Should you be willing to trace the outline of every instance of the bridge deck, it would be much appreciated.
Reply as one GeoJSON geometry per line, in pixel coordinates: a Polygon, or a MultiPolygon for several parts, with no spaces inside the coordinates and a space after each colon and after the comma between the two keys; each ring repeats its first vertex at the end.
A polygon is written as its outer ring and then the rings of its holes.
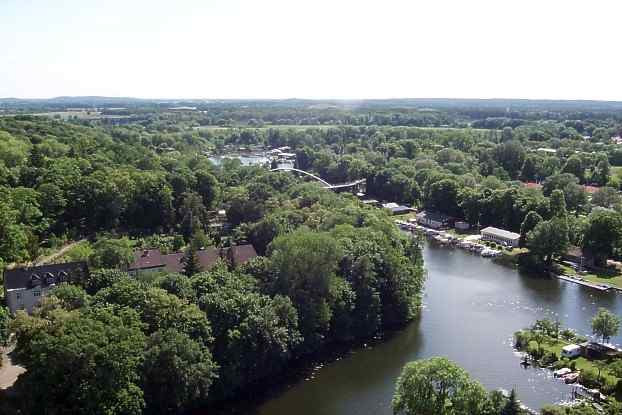
{"type": "Polygon", "coordinates": [[[354,181],[350,183],[346,183],[333,185],[313,174],[302,170],[291,167],[279,167],[271,170],[272,171],[292,171],[304,174],[314,179],[324,185],[324,188],[329,189],[342,189],[359,185],[365,182],[365,179],[361,179],[354,181]]]}

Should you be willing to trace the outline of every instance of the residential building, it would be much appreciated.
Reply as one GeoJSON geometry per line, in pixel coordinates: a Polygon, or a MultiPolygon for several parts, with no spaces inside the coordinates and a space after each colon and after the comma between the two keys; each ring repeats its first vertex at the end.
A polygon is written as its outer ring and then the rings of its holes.
{"type": "Polygon", "coordinates": [[[589,341],[580,344],[581,350],[581,355],[589,359],[593,359],[614,358],[618,357],[622,355],[622,351],[616,347],[612,345],[597,342],[589,341]]]}
{"type": "Polygon", "coordinates": [[[16,313],[19,309],[31,313],[33,309],[49,291],[59,284],[71,282],[77,282],[87,277],[89,272],[86,262],[71,262],[69,263],[53,264],[40,266],[10,269],[4,271],[4,286],[6,302],[9,309],[12,314],[16,313]]]}
{"type": "Polygon", "coordinates": [[[428,227],[435,229],[439,229],[448,226],[449,222],[449,217],[440,213],[436,212],[423,211],[416,214],[417,221],[420,225],[428,227]]]}
{"type": "Polygon", "coordinates": [[[415,210],[411,208],[406,206],[400,205],[401,206],[394,207],[389,209],[393,216],[394,215],[400,215],[409,213],[414,211],[415,210]]]}
{"type": "Polygon", "coordinates": [[[382,204],[382,207],[390,212],[391,212],[392,215],[396,215],[405,214],[413,211],[413,209],[409,207],[401,205],[398,204],[394,202],[392,202],[388,203],[382,204]]]}
{"type": "MultiPolygon", "coordinates": [[[[182,273],[184,268],[183,260],[184,256],[184,252],[180,252],[169,254],[162,254],[159,249],[146,249],[134,251],[135,260],[128,266],[128,271],[131,275],[160,272],[182,273]]],[[[225,261],[233,267],[237,267],[257,256],[255,249],[251,244],[246,244],[223,248],[218,248],[212,247],[197,251],[197,258],[202,270],[207,271],[210,269],[221,259],[225,261]]]]}
{"type": "Polygon", "coordinates": [[[505,244],[514,247],[518,247],[519,245],[520,234],[512,232],[506,230],[493,227],[488,227],[481,230],[482,240],[487,240],[492,241],[498,243],[505,244]]]}

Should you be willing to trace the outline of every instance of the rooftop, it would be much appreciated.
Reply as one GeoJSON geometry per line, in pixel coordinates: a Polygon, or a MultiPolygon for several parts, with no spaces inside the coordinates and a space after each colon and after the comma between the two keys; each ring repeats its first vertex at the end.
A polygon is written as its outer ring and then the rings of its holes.
{"type": "Polygon", "coordinates": [[[412,208],[405,206],[399,206],[389,209],[393,212],[391,213],[396,213],[409,212],[413,210],[412,208]]]}
{"type": "Polygon", "coordinates": [[[487,227],[483,229],[482,228],[481,233],[483,234],[485,233],[494,235],[502,238],[509,239],[516,239],[520,238],[520,234],[501,229],[494,227],[487,227]]]}
{"type": "MultiPolygon", "coordinates": [[[[226,259],[235,267],[243,264],[258,255],[251,244],[233,246],[228,248],[219,248],[211,247],[197,251],[197,258],[202,269],[209,270],[216,264],[219,259],[226,259]]],[[[182,273],[184,266],[183,262],[184,252],[179,252],[170,254],[162,255],[158,249],[136,251],[135,255],[136,259],[128,268],[132,271],[163,267],[169,272],[182,273]]]]}
{"type": "Polygon", "coordinates": [[[449,218],[445,215],[438,212],[425,211],[417,213],[417,219],[421,219],[426,218],[424,219],[440,222],[444,222],[448,220],[449,218]]]}
{"type": "Polygon", "coordinates": [[[386,203],[382,204],[382,207],[387,209],[391,209],[399,207],[399,205],[397,203],[393,202],[388,202],[390,203],[386,203]]]}
{"type": "Polygon", "coordinates": [[[88,274],[88,268],[86,262],[70,262],[68,263],[52,264],[40,266],[19,268],[4,271],[4,286],[6,290],[31,288],[35,286],[46,286],[58,284],[64,282],[74,281],[80,279],[88,274]]]}

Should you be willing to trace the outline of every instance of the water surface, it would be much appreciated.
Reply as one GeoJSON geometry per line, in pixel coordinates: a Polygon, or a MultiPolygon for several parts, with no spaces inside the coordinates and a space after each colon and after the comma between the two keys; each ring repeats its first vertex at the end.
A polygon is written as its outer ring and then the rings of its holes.
{"type": "MultiPolygon", "coordinates": [[[[341,359],[325,365],[306,380],[302,379],[283,392],[259,406],[255,412],[260,415],[391,415],[390,403],[396,379],[405,363],[417,359],[443,355],[458,363],[489,389],[516,389],[522,401],[535,410],[548,403],[569,399],[570,387],[552,378],[550,372],[544,369],[522,369],[520,359],[512,350],[512,336],[515,331],[530,325],[540,317],[559,318],[564,324],[584,334],[591,334],[590,320],[600,306],[622,315],[622,295],[602,292],[559,280],[523,275],[514,270],[462,250],[438,247],[426,243],[424,251],[425,264],[428,274],[424,299],[425,307],[420,318],[384,342],[373,347],[357,350],[341,359]]],[[[614,343],[622,343],[622,337],[612,339],[614,343]]]]}

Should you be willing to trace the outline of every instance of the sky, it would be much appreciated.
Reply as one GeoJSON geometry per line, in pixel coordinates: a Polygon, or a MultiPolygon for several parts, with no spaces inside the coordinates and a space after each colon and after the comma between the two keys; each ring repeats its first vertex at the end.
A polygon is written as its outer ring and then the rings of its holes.
{"type": "Polygon", "coordinates": [[[505,98],[622,100],[622,0],[377,0],[17,0],[0,0],[0,97],[37,98],[88,95],[157,98],[251,99],[258,98],[370,99],[375,98],[505,98]]]}

